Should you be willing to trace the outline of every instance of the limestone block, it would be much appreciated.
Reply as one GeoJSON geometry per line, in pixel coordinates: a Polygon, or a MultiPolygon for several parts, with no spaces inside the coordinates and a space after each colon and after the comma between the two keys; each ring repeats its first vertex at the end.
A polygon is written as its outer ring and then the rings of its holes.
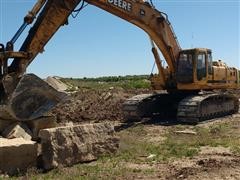
{"type": "Polygon", "coordinates": [[[36,165],[37,159],[37,145],[35,142],[23,139],[24,138],[20,138],[10,139],[0,138],[0,171],[4,173],[7,173],[11,175],[15,174],[19,172],[25,172],[28,168],[37,166],[36,165]]]}
{"type": "Polygon", "coordinates": [[[47,169],[51,169],[60,166],[70,166],[77,163],[82,162],[86,162],[91,161],[96,159],[100,156],[104,154],[115,153],[119,146],[119,138],[115,135],[113,126],[108,123],[99,123],[97,124],[86,124],[55,128],[40,130],[39,135],[41,139],[42,151],[42,156],[43,168],[47,169]]]}

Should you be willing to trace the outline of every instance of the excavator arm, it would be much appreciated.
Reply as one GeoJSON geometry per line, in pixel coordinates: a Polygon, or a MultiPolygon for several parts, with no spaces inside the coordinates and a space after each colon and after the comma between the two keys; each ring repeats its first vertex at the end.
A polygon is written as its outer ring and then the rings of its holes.
{"type": "Polygon", "coordinates": [[[162,53],[168,65],[168,69],[173,79],[176,71],[176,60],[178,57],[181,49],[171,26],[168,20],[167,15],[155,9],[153,5],[143,0],[38,0],[30,12],[25,16],[23,24],[11,40],[7,43],[6,48],[2,45],[0,47],[1,70],[1,86],[0,84],[1,94],[0,117],[5,119],[26,120],[30,120],[38,117],[58,103],[63,96],[63,95],[55,91],[45,83],[39,81],[41,79],[33,75],[25,75],[26,69],[39,53],[43,52],[45,46],[62,25],[68,24],[68,17],[74,12],[79,12],[84,6],[86,2],[104,10],[133,24],[145,31],[149,36],[151,40],[153,48],[152,49],[160,75],[165,77],[163,68],[160,61],[155,44],[162,53]],[[29,32],[29,33],[18,52],[13,51],[15,42],[27,26],[27,25],[34,23],[29,32]],[[8,58],[13,58],[12,64],[8,65],[8,58]],[[22,103],[25,105],[20,106],[18,105],[22,103]]]}

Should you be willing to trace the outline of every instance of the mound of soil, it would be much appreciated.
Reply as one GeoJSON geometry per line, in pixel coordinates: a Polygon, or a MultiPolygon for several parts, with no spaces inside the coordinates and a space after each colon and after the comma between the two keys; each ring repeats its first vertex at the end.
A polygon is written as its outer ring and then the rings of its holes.
{"type": "Polygon", "coordinates": [[[77,92],[73,94],[66,100],[62,102],[51,111],[52,115],[56,116],[58,123],[65,123],[70,121],[76,123],[87,121],[92,121],[92,120],[96,122],[105,120],[110,121],[114,121],[118,120],[119,121],[123,120],[123,116],[121,108],[124,101],[129,98],[135,95],[145,93],[150,93],[150,91],[145,89],[135,90],[131,90],[117,89],[111,88],[113,89],[106,90],[96,89],[98,90],[92,89],[81,89],[77,92]]]}

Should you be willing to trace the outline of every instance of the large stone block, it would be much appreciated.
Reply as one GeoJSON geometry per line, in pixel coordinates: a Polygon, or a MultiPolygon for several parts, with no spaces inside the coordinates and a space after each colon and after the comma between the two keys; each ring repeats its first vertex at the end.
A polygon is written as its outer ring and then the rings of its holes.
{"type": "Polygon", "coordinates": [[[47,169],[51,169],[60,166],[70,166],[77,163],[82,162],[86,162],[91,161],[96,159],[100,156],[104,154],[115,153],[119,146],[119,139],[114,133],[114,128],[111,124],[107,123],[100,123],[98,124],[87,124],[72,126],[40,130],[39,136],[41,139],[43,168],[47,169]]]}
{"type": "Polygon", "coordinates": [[[37,166],[36,165],[37,159],[37,145],[35,142],[26,140],[22,138],[9,139],[1,138],[0,139],[0,172],[7,173],[11,175],[21,172],[25,172],[28,168],[37,166]]]}

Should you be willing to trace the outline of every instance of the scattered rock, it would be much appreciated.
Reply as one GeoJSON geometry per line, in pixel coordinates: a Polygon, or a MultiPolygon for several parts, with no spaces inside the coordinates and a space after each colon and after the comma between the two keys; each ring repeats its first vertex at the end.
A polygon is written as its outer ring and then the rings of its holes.
{"type": "Polygon", "coordinates": [[[55,168],[59,166],[70,166],[77,163],[84,162],[88,162],[97,159],[101,155],[110,153],[114,153],[118,149],[119,143],[119,138],[114,135],[114,129],[112,125],[108,123],[101,123],[97,124],[87,124],[72,126],[64,127],[60,127],[48,129],[40,130],[39,137],[41,138],[42,152],[42,160],[44,169],[50,169],[55,168]]]}
{"type": "Polygon", "coordinates": [[[56,117],[52,116],[43,116],[45,117],[41,117],[37,119],[32,120],[28,122],[26,122],[30,128],[33,134],[33,139],[38,139],[38,134],[41,129],[43,129],[52,128],[57,126],[56,119],[56,117]]]}
{"type": "Polygon", "coordinates": [[[185,129],[187,130],[179,131],[175,131],[176,134],[184,134],[197,135],[197,132],[191,130],[185,129]]]}
{"type": "Polygon", "coordinates": [[[103,100],[107,101],[108,100],[112,97],[112,93],[108,92],[105,94],[103,94],[102,98],[103,96],[103,100]]]}
{"type": "Polygon", "coordinates": [[[18,138],[22,138],[26,140],[31,140],[33,135],[32,133],[26,125],[21,123],[15,123],[11,125],[6,128],[2,133],[3,137],[7,138],[8,139],[18,138]]]}
{"type": "Polygon", "coordinates": [[[68,86],[59,79],[54,77],[49,77],[51,76],[47,77],[46,82],[55,89],[62,92],[66,91],[68,88],[68,86]]]}
{"type": "Polygon", "coordinates": [[[22,138],[9,139],[1,138],[0,139],[0,171],[4,173],[9,173],[7,174],[13,175],[20,172],[26,172],[28,168],[37,166],[36,165],[37,159],[37,145],[35,142],[26,140],[22,138]]]}
{"type": "Polygon", "coordinates": [[[155,155],[157,154],[150,154],[147,158],[147,159],[151,159],[157,156],[155,155]]]}

